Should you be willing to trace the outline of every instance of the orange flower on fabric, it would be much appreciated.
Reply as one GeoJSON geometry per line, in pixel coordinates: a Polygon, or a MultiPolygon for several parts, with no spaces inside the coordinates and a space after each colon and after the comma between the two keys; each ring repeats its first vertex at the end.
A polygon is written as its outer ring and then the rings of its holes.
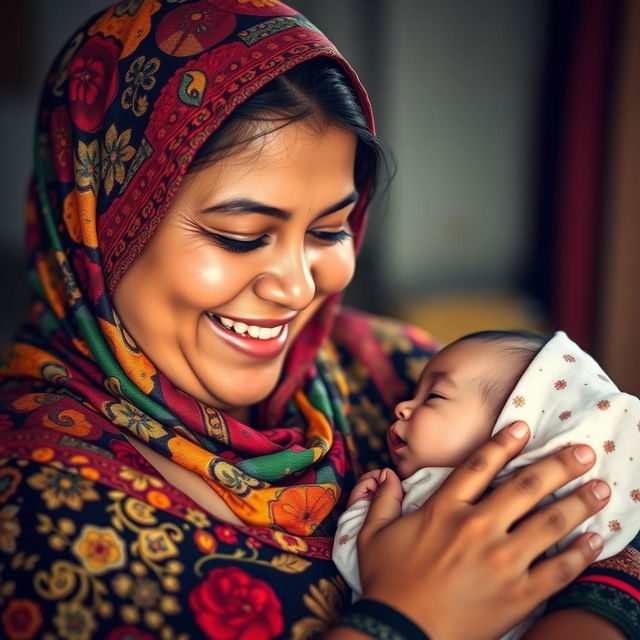
{"type": "Polygon", "coordinates": [[[120,58],[125,58],[138,48],[142,40],[148,35],[151,28],[151,17],[161,6],[160,0],[153,0],[145,3],[118,3],[109,10],[103,13],[88,30],[89,35],[100,33],[106,36],[111,36],[125,44],[120,58]]]}
{"type": "Polygon", "coordinates": [[[74,553],[89,572],[98,575],[124,566],[126,557],[123,541],[113,529],[84,525],[80,535],[72,547],[74,553]]]}
{"type": "Polygon", "coordinates": [[[289,487],[283,490],[278,494],[278,498],[270,503],[271,514],[274,523],[292,534],[306,536],[310,535],[330,512],[335,504],[335,496],[332,490],[321,486],[306,486],[302,487],[289,487]]]}
{"type": "Polygon", "coordinates": [[[217,546],[217,542],[215,538],[209,533],[203,530],[197,530],[194,534],[194,541],[199,550],[204,553],[211,553],[216,550],[217,546]]]}

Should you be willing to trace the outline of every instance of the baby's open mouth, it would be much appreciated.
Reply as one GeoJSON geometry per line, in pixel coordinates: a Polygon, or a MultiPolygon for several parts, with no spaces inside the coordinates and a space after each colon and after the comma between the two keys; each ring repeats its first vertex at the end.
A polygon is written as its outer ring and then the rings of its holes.
{"type": "Polygon", "coordinates": [[[407,445],[407,443],[401,436],[397,434],[393,425],[388,432],[388,438],[389,448],[394,452],[407,445]]]}

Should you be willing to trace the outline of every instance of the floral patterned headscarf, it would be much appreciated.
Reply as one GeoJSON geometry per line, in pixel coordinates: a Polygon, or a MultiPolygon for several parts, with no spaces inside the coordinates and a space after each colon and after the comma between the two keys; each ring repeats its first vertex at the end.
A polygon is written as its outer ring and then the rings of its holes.
{"type": "MultiPolygon", "coordinates": [[[[28,252],[34,297],[28,321],[0,364],[0,375],[8,386],[20,384],[24,392],[7,408],[16,422],[37,429],[48,429],[52,447],[74,446],[123,431],[203,477],[246,524],[272,527],[300,535],[313,535],[339,499],[349,445],[344,418],[344,387],[325,342],[338,300],[330,297],[291,347],[279,386],[262,405],[259,431],[179,392],[141,351],[122,326],[112,306],[111,293],[160,224],[197,150],[238,105],[275,77],[309,59],[324,55],[342,63],[373,129],[369,104],[358,78],[328,40],[309,21],[284,4],[269,0],[122,0],[90,20],[67,43],[48,74],[38,117],[35,145],[35,170],[28,207],[28,252]],[[48,393],[41,393],[34,381],[46,381],[48,393]]],[[[365,216],[364,196],[349,219],[359,245],[365,216]]]]}

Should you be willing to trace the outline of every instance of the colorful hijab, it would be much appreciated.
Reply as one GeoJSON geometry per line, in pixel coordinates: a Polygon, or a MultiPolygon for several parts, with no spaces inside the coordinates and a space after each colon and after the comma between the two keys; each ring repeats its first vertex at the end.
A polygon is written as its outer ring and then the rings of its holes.
{"type": "MultiPolygon", "coordinates": [[[[146,356],[120,323],[109,296],[161,222],[197,150],[237,106],[278,75],[311,58],[324,55],[342,63],[373,129],[373,122],[367,97],[355,74],[333,46],[308,20],[276,0],[125,0],[92,18],[69,40],[48,74],[37,121],[34,171],[28,206],[27,247],[34,298],[27,322],[0,362],[3,390],[14,389],[1,408],[11,422],[47,432],[48,447],[39,447],[37,455],[44,462],[58,448],[81,445],[87,447],[103,434],[123,432],[140,439],[151,448],[203,477],[245,524],[279,529],[297,535],[319,535],[318,527],[339,502],[350,447],[344,416],[346,391],[329,345],[321,348],[330,329],[339,299],[331,297],[301,333],[289,354],[278,386],[260,408],[259,430],[179,392],[146,356]]],[[[364,197],[350,218],[359,245],[365,220],[364,197]]]]}

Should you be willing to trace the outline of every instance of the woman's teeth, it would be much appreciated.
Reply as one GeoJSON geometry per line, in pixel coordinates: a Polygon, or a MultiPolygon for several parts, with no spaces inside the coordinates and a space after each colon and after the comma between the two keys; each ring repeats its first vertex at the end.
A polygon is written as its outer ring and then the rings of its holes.
{"type": "Polygon", "coordinates": [[[278,336],[284,325],[280,325],[272,328],[268,328],[251,325],[212,314],[207,314],[224,326],[227,330],[232,330],[242,336],[246,336],[247,334],[251,337],[263,340],[274,338],[278,336]]]}

